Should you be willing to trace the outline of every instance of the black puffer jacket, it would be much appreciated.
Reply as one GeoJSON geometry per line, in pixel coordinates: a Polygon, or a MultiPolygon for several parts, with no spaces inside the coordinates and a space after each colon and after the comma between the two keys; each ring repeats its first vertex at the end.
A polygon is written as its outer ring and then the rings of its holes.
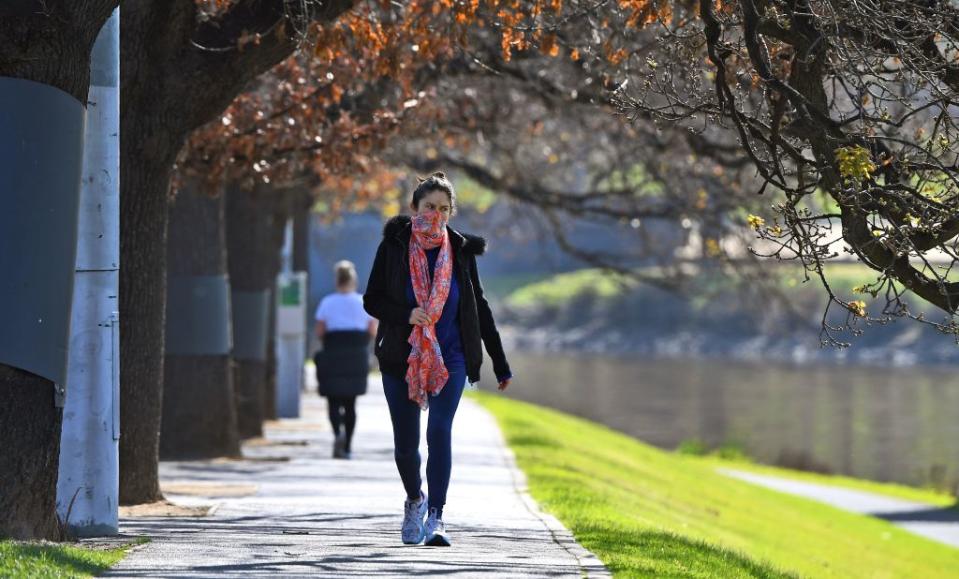
{"type": "MultiPolygon", "coordinates": [[[[409,216],[398,216],[389,220],[384,227],[384,238],[379,245],[364,296],[364,306],[367,312],[380,321],[374,350],[383,372],[396,376],[406,376],[407,360],[411,350],[408,340],[413,327],[408,321],[413,308],[408,305],[406,290],[410,280],[408,251],[411,234],[411,220],[409,216]]],[[[458,317],[468,379],[472,383],[479,381],[483,356],[481,342],[485,344],[487,352],[492,359],[494,372],[498,380],[512,376],[489,305],[484,295],[476,265],[476,256],[485,253],[486,241],[481,237],[459,233],[447,226],[453,255],[453,272],[457,277],[460,290],[458,317]]]]}
{"type": "Polygon", "coordinates": [[[366,393],[369,370],[369,347],[370,337],[368,331],[345,331],[338,330],[326,332],[323,337],[323,348],[314,355],[319,394],[328,397],[337,397],[358,396],[366,393]]]}

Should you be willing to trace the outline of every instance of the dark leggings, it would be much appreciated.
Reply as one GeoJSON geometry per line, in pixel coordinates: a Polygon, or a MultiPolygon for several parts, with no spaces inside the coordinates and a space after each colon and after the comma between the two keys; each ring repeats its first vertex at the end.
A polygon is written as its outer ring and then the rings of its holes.
{"type": "Polygon", "coordinates": [[[339,397],[329,396],[327,398],[329,418],[334,435],[339,436],[341,432],[341,426],[345,426],[345,451],[350,452],[352,439],[356,422],[356,417],[355,406],[356,396],[345,396],[339,397]]]}
{"type": "MultiPolygon", "coordinates": [[[[452,459],[451,452],[451,431],[453,419],[463,392],[466,379],[465,368],[450,368],[450,376],[447,383],[438,395],[429,397],[427,440],[429,453],[426,470],[428,486],[428,506],[435,509],[442,515],[450,479],[452,459]]],[[[393,428],[395,461],[408,498],[419,498],[422,483],[420,471],[421,461],[419,450],[421,409],[408,398],[408,387],[405,379],[383,374],[384,390],[390,411],[393,428]]]]}

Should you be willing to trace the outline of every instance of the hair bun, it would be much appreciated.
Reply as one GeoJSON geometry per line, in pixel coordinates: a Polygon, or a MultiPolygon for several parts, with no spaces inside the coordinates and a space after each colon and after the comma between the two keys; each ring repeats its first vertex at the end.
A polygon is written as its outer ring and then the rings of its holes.
{"type": "Polygon", "coordinates": [[[445,179],[446,177],[445,173],[442,171],[437,171],[433,173],[432,174],[431,176],[445,179]]]}

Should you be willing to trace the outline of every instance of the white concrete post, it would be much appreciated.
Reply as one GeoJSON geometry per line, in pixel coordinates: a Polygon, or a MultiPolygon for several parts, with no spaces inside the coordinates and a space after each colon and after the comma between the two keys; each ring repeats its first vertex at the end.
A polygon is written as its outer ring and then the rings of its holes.
{"type": "Polygon", "coordinates": [[[118,534],[119,346],[118,306],[119,240],[119,12],[117,8],[100,32],[93,49],[91,63],[91,85],[88,99],[78,229],[78,240],[64,415],[61,442],[57,499],[58,514],[76,536],[100,536],[118,534]]]}

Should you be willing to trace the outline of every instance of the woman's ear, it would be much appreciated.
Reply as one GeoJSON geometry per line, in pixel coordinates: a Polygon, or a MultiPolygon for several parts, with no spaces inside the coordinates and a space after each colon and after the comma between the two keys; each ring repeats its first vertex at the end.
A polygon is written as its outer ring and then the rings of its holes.
{"type": "Polygon", "coordinates": [[[409,206],[411,210],[414,214],[417,212],[417,207],[415,203],[416,202],[411,202],[409,206]]]}

